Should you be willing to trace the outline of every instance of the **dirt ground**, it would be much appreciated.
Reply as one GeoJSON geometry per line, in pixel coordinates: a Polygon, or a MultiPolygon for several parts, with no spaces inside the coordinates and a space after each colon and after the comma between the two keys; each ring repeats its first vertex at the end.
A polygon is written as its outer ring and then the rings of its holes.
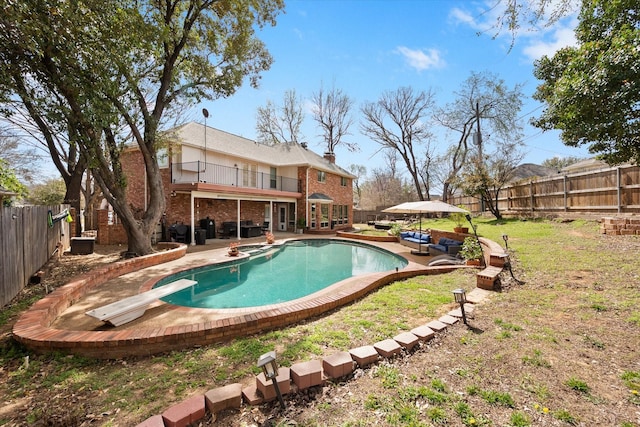
{"type": "MultiPolygon", "coordinates": [[[[637,303],[640,292],[640,239],[621,236],[581,235],[583,239],[598,240],[590,268],[569,265],[562,271],[548,271],[544,268],[525,274],[514,260],[514,276],[525,283],[519,285],[508,273],[502,276],[503,289],[475,309],[467,327],[462,324],[455,325],[426,344],[413,351],[363,370],[357,369],[352,376],[285,397],[287,408],[281,411],[276,401],[255,407],[244,406],[238,411],[224,411],[216,419],[208,418],[196,424],[202,426],[268,426],[283,425],[327,426],[411,425],[488,426],[640,426],[640,399],[621,378],[625,372],[640,372],[640,320],[636,319],[637,307],[624,300],[631,294],[637,303]],[[414,399],[406,396],[425,386],[438,392],[443,401],[435,399],[432,394],[419,393],[414,399]],[[487,397],[506,392],[513,400],[513,405],[492,401],[487,397]],[[517,424],[513,417],[516,412],[523,414],[528,423],[517,424]],[[624,266],[612,273],[610,264],[624,266]],[[411,420],[411,413],[419,413],[417,420],[411,420]]],[[[41,286],[58,287],[70,278],[95,267],[118,259],[121,247],[97,247],[95,254],[80,256],[65,255],[45,267],[47,280],[41,285],[28,287],[19,298],[26,299],[41,286]]],[[[59,396],[55,388],[47,392],[40,389],[38,401],[89,403],[94,392],[78,390],[71,396],[59,396]]],[[[9,340],[12,321],[0,329],[0,340],[9,340]]],[[[82,425],[105,425],[97,415],[94,421],[87,421],[82,425]]],[[[5,406],[0,411],[0,416],[13,408],[5,406]]],[[[589,250],[578,246],[567,251],[589,250]]],[[[13,402],[28,406],[29,402],[13,402]]]]}

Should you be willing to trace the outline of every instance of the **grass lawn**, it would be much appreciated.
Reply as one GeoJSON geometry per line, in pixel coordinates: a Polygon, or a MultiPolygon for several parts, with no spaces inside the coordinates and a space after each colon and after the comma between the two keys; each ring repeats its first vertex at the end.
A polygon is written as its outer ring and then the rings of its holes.
{"type": "MultiPolygon", "coordinates": [[[[267,420],[271,425],[340,426],[386,425],[391,426],[533,426],[537,425],[640,426],[640,278],[639,274],[640,236],[603,236],[595,222],[493,221],[478,218],[478,234],[503,244],[502,235],[507,234],[516,277],[525,282],[521,286],[503,276],[504,289],[476,308],[468,328],[456,325],[413,353],[356,372],[355,377],[312,390],[301,397],[288,396],[288,410],[277,413],[273,404],[223,414],[216,422],[205,420],[202,425],[259,425],[267,420]]],[[[473,271],[418,277],[389,285],[348,306],[295,326],[208,347],[184,350],[160,356],[112,361],[99,361],[57,354],[35,356],[13,341],[8,331],[25,304],[5,308],[0,318],[3,334],[0,343],[0,392],[4,401],[0,414],[0,425],[73,425],[131,426],[186,398],[235,381],[248,385],[258,371],[255,365],[259,355],[275,349],[283,366],[386,339],[436,318],[455,307],[451,290],[460,286],[470,290],[476,285],[473,271]]],[[[452,229],[453,223],[448,220],[423,220],[422,228],[452,229]]]]}

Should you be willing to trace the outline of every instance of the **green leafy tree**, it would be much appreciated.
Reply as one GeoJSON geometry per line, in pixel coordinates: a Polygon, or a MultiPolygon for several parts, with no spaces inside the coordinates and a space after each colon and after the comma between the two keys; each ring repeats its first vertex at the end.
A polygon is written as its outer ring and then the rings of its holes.
{"type": "MultiPolygon", "coordinates": [[[[4,4],[0,18],[0,100],[4,104],[19,97],[31,119],[50,135],[67,134],[70,145],[79,151],[107,199],[121,219],[128,238],[128,251],[139,254],[152,252],[150,237],[165,209],[164,191],[157,159],[158,151],[166,142],[160,131],[170,120],[177,120],[180,112],[194,102],[232,95],[246,78],[256,87],[261,72],[269,68],[272,60],[263,43],[255,37],[255,30],[267,24],[275,24],[275,17],[283,7],[283,0],[193,0],[177,1],[88,0],[73,2],[62,2],[51,0],[26,0],[4,4]],[[127,182],[120,157],[129,143],[137,147],[143,159],[149,198],[146,209],[139,217],[126,197],[127,182]]],[[[12,113],[3,107],[3,114],[12,113]]]]}
{"type": "Polygon", "coordinates": [[[27,199],[31,203],[37,205],[58,205],[64,203],[66,190],[65,182],[61,179],[50,179],[42,183],[37,185],[32,188],[27,199]]]}
{"type": "Polygon", "coordinates": [[[561,49],[552,58],[544,57],[535,63],[534,75],[544,83],[538,86],[534,98],[544,102],[546,106],[541,116],[533,121],[534,125],[544,130],[557,129],[561,131],[561,138],[566,145],[575,147],[587,145],[590,152],[612,165],[630,161],[640,164],[640,10],[636,0],[593,0],[583,2],[576,34],[578,46],[561,49]]]}
{"type": "Polygon", "coordinates": [[[583,160],[582,158],[577,157],[573,156],[561,157],[556,156],[549,159],[544,160],[541,165],[545,167],[559,171],[565,167],[583,160]]]}
{"type": "MultiPolygon", "coordinates": [[[[4,160],[0,158],[0,187],[11,192],[17,193],[18,197],[25,197],[28,193],[26,186],[19,181],[15,174],[13,170],[9,168],[8,163],[4,160]]],[[[12,203],[12,199],[10,198],[3,199],[3,204],[6,206],[10,206],[12,203]]]]}

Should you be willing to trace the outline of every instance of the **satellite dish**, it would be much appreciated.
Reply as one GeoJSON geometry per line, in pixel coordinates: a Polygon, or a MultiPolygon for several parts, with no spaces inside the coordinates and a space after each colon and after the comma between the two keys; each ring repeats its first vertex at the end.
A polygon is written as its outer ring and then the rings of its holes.
{"type": "Polygon", "coordinates": [[[207,109],[205,107],[204,109],[203,107],[202,112],[205,118],[208,118],[209,117],[209,113],[207,109]]]}

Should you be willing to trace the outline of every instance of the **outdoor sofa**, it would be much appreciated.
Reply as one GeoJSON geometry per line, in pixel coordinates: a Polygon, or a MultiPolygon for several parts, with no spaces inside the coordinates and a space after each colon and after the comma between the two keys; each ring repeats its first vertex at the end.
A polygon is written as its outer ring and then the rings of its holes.
{"type": "Polygon", "coordinates": [[[412,248],[418,250],[422,249],[424,250],[431,241],[431,235],[425,232],[413,231],[405,231],[400,233],[400,243],[404,245],[412,248]]]}
{"type": "Polygon", "coordinates": [[[438,255],[442,254],[455,255],[462,249],[463,242],[448,238],[443,237],[438,240],[438,243],[432,243],[428,244],[429,253],[432,255],[438,255]]]}

